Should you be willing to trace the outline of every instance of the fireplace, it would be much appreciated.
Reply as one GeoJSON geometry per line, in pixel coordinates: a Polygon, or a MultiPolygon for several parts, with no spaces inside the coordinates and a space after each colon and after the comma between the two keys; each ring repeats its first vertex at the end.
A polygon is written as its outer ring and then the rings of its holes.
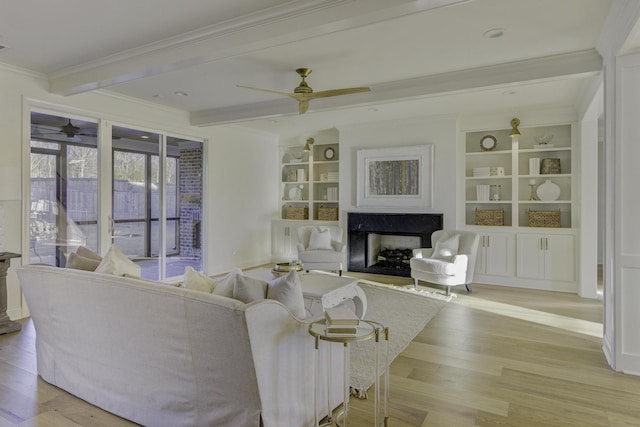
{"type": "Polygon", "coordinates": [[[431,247],[430,237],[433,232],[443,228],[443,214],[371,213],[363,213],[349,212],[347,228],[348,236],[348,271],[401,276],[410,277],[409,261],[413,249],[422,247],[426,248],[431,247]]]}

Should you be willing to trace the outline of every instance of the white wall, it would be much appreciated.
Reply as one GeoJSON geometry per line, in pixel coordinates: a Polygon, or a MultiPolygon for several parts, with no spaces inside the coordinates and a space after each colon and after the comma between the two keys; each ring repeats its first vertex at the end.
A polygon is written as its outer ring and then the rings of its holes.
{"type": "MultiPolygon", "coordinates": [[[[28,157],[23,157],[28,152],[29,124],[29,112],[32,105],[51,111],[103,119],[135,127],[149,128],[204,140],[208,140],[206,190],[205,199],[208,223],[205,229],[205,271],[227,271],[233,267],[263,262],[270,257],[269,220],[276,207],[277,175],[271,171],[276,165],[277,137],[258,135],[233,126],[200,128],[190,126],[188,113],[99,91],[64,97],[47,93],[48,82],[41,76],[0,64],[0,148],[3,154],[0,158],[0,166],[23,165],[23,181],[28,182],[28,157]]],[[[29,205],[24,201],[1,202],[5,209],[5,250],[27,254],[29,249],[23,209],[29,205]]],[[[13,320],[26,314],[14,268],[27,260],[14,259],[8,275],[8,314],[13,320]]]]}
{"type": "Polygon", "coordinates": [[[211,145],[208,155],[209,175],[216,179],[209,178],[206,225],[209,238],[210,250],[207,256],[207,271],[211,274],[228,271],[230,266],[239,267],[247,267],[269,262],[271,258],[271,220],[278,209],[279,184],[278,179],[278,141],[276,137],[250,133],[238,126],[229,125],[209,128],[211,145]]]}
{"type": "Polygon", "coordinates": [[[456,151],[457,121],[455,116],[435,116],[422,119],[414,119],[410,121],[380,122],[363,125],[339,127],[340,153],[340,221],[345,225],[348,211],[394,212],[413,212],[444,213],[444,227],[455,227],[456,203],[456,151]],[[400,208],[391,206],[383,208],[357,208],[357,151],[363,149],[413,146],[433,143],[434,147],[433,208],[400,208]]]}

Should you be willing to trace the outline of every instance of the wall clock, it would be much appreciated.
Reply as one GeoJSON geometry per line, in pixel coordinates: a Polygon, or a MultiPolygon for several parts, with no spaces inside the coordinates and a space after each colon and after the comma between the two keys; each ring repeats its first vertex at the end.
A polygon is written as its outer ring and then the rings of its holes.
{"type": "Polygon", "coordinates": [[[324,152],[324,158],[327,160],[333,160],[335,156],[335,151],[333,148],[329,147],[324,152]]]}
{"type": "Polygon", "coordinates": [[[482,137],[480,141],[480,146],[482,150],[487,151],[493,150],[497,145],[497,140],[494,136],[490,135],[485,135],[487,136],[482,137]]]}

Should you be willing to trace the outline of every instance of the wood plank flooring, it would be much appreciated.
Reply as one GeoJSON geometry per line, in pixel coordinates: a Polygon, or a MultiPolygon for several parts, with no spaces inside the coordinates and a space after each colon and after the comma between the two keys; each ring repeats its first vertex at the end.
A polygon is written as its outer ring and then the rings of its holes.
{"type": "MultiPolygon", "coordinates": [[[[461,426],[640,426],[640,378],[613,372],[608,366],[601,349],[602,305],[600,301],[581,299],[575,295],[475,284],[473,294],[467,294],[463,287],[453,289],[455,297],[428,324],[391,366],[390,427],[461,426]]],[[[128,426],[133,424],[101,410],[41,380],[36,373],[33,326],[30,321],[26,321],[22,332],[0,336],[0,427],[19,426],[128,426]]],[[[350,426],[372,426],[373,399],[363,400],[352,398],[350,426]]],[[[410,284],[410,279],[393,277],[357,275],[364,278],[384,283],[410,284]]]]}

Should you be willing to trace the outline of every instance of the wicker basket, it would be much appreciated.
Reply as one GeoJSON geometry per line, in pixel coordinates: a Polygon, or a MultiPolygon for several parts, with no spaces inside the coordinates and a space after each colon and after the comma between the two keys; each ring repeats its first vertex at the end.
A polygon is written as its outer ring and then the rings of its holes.
{"type": "Polygon", "coordinates": [[[326,207],[320,207],[318,210],[318,220],[333,221],[337,221],[338,219],[338,208],[326,207]]]}
{"type": "Polygon", "coordinates": [[[299,220],[304,220],[308,219],[308,208],[306,207],[300,207],[288,206],[286,209],[286,219],[299,220]]]}
{"type": "Polygon", "coordinates": [[[494,226],[504,226],[504,209],[494,210],[475,209],[475,225],[494,226]]]}
{"type": "Polygon", "coordinates": [[[528,210],[528,225],[531,227],[556,227],[556,228],[561,226],[561,214],[560,210],[549,211],[535,210],[528,210]]]}

